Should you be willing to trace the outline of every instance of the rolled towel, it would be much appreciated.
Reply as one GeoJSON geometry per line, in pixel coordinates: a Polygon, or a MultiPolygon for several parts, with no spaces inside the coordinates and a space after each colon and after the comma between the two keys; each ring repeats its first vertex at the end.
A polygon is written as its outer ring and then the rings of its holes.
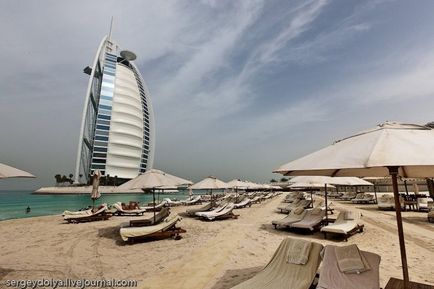
{"type": "Polygon", "coordinates": [[[370,270],[370,267],[366,259],[355,244],[347,246],[336,247],[335,252],[338,265],[340,271],[344,273],[350,274],[355,273],[359,274],[366,271],[370,270]]]}
{"type": "Polygon", "coordinates": [[[290,242],[288,248],[287,259],[287,263],[295,264],[299,265],[303,265],[307,263],[309,259],[309,255],[312,243],[309,241],[307,241],[299,239],[293,239],[293,242],[290,242]]]}

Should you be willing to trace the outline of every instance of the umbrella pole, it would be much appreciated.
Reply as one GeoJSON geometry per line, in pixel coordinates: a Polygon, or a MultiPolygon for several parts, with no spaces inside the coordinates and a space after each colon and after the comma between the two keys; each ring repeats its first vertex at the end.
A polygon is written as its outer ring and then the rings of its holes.
{"type": "Polygon", "coordinates": [[[310,192],[311,198],[311,206],[313,209],[314,205],[313,195],[313,191],[311,188],[310,192]]]}
{"type": "Polygon", "coordinates": [[[373,186],[375,196],[376,204],[378,204],[378,200],[377,195],[376,185],[374,183],[374,188],[373,186]]]}
{"type": "Polygon", "coordinates": [[[153,207],[154,205],[153,211],[153,213],[154,225],[156,220],[156,216],[155,207],[156,207],[155,200],[155,188],[152,188],[153,196],[153,207]]]}
{"type": "Polygon", "coordinates": [[[324,188],[325,190],[325,207],[326,211],[325,214],[326,220],[326,224],[328,224],[328,205],[327,190],[327,185],[326,183],[324,188]]]}
{"type": "Polygon", "coordinates": [[[404,180],[404,184],[407,197],[409,195],[408,191],[407,182],[408,181],[404,180]]]}
{"type": "Polygon", "coordinates": [[[392,180],[393,189],[395,205],[399,240],[401,257],[403,274],[404,282],[404,289],[409,289],[409,277],[407,263],[406,250],[405,245],[403,228],[401,212],[401,206],[399,198],[399,192],[397,179],[398,171],[398,167],[394,166],[392,167],[388,167],[392,180]]]}

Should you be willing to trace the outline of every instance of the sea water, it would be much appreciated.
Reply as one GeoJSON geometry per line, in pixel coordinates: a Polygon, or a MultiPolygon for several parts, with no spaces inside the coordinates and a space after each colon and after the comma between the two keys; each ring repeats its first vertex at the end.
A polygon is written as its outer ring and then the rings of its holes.
{"type": "MultiPolygon", "coordinates": [[[[92,201],[89,194],[52,195],[46,195],[34,194],[30,191],[0,191],[0,220],[22,218],[40,216],[61,214],[65,210],[75,211],[92,205],[92,201]],[[25,211],[30,206],[30,212],[25,211]]],[[[116,202],[122,202],[127,203],[130,201],[137,201],[144,206],[152,201],[153,194],[127,194],[123,193],[121,194],[102,194],[100,198],[94,203],[97,206],[103,203],[110,205],[116,202]]],[[[165,198],[176,199],[184,199],[188,197],[188,191],[181,190],[177,193],[156,193],[156,200],[165,198]]],[[[201,194],[207,192],[195,192],[195,194],[201,194]]]]}

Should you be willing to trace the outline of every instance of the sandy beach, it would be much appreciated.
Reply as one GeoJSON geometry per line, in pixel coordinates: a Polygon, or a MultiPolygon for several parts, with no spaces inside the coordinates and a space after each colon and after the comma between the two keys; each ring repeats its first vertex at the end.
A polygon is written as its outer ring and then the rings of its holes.
{"type": "MultiPolygon", "coordinates": [[[[109,220],[84,224],[65,224],[61,216],[52,216],[4,221],[0,222],[0,277],[2,281],[14,279],[66,278],[79,279],[83,278],[94,279],[136,279],[140,288],[194,288],[220,289],[229,288],[251,277],[267,263],[281,241],[288,236],[312,240],[324,244],[346,245],[356,243],[360,249],[370,251],[381,255],[380,281],[383,288],[390,277],[401,277],[400,258],[394,211],[378,211],[374,205],[354,205],[333,201],[334,207],[349,207],[362,210],[365,229],[363,233],[354,235],[346,242],[339,239],[324,240],[323,235],[319,233],[302,235],[274,229],[270,221],[285,217],[274,209],[281,203],[283,195],[245,209],[235,210],[240,218],[213,222],[206,222],[184,216],[179,226],[187,230],[182,239],[177,241],[170,239],[130,245],[123,242],[119,235],[119,225],[135,217],[114,217],[109,220]]],[[[426,213],[412,212],[403,212],[404,228],[406,235],[407,250],[411,280],[430,284],[434,284],[434,268],[431,263],[434,258],[434,225],[426,222],[426,213]]],[[[185,207],[174,207],[171,212],[183,214],[185,207]]]]}

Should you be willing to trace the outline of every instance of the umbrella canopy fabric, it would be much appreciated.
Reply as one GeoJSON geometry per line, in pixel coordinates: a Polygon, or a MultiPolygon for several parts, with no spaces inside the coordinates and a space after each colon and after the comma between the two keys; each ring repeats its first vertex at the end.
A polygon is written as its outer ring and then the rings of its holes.
{"type": "Polygon", "coordinates": [[[91,198],[93,200],[99,199],[101,196],[101,195],[98,189],[100,184],[101,172],[98,170],[96,170],[93,177],[92,187],[91,198]]]}
{"type": "Polygon", "coordinates": [[[204,190],[223,189],[224,189],[228,188],[228,184],[220,180],[213,176],[210,176],[196,183],[190,187],[191,189],[204,190]]]}
{"type": "Polygon", "coordinates": [[[167,188],[175,188],[181,184],[177,182],[174,176],[166,174],[166,173],[160,170],[155,169],[151,169],[129,181],[119,187],[119,189],[124,189],[128,190],[137,189],[153,189],[162,187],[167,188]]]}
{"type": "Polygon", "coordinates": [[[35,176],[25,171],[0,163],[0,179],[9,178],[35,178],[35,176]]]}
{"type": "Polygon", "coordinates": [[[248,187],[248,184],[238,179],[234,179],[232,180],[228,182],[227,181],[228,188],[232,188],[243,189],[248,187]]]}
{"type": "Polygon", "coordinates": [[[395,203],[397,223],[404,280],[404,288],[409,288],[409,279],[400,205],[397,179],[398,175],[404,177],[434,177],[434,155],[432,151],[434,144],[434,132],[432,128],[420,125],[391,122],[386,122],[373,129],[359,133],[336,142],[330,146],[279,167],[276,171],[286,175],[311,175],[334,176],[383,177],[390,175],[392,179],[395,203]]]}
{"type": "MultiPolygon", "coordinates": [[[[308,183],[304,183],[300,182],[302,183],[295,183],[290,185],[289,188],[324,188],[325,184],[323,183],[312,183],[314,182],[308,183]]],[[[328,188],[336,188],[332,185],[327,185],[328,188]]]]}
{"type": "Polygon", "coordinates": [[[389,171],[387,167],[394,166],[399,167],[398,174],[403,177],[434,177],[434,155],[432,151],[434,144],[434,129],[424,126],[412,124],[404,124],[393,122],[387,122],[376,127],[376,128],[359,133],[347,138],[340,140],[325,148],[301,158],[283,165],[274,171],[286,175],[300,175],[352,176],[363,177],[382,177],[389,176],[389,171]]]}

